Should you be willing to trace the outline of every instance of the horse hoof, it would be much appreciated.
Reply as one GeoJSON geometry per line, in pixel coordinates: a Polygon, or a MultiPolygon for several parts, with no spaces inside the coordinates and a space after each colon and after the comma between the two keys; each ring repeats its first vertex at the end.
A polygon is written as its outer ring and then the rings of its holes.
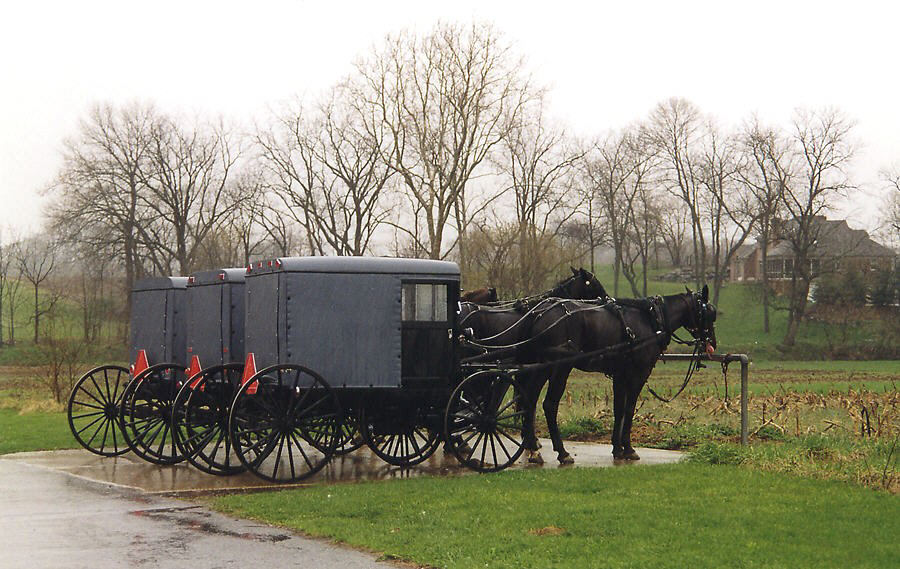
{"type": "Polygon", "coordinates": [[[532,451],[529,455],[527,461],[533,464],[544,464],[544,460],[541,454],[536,451],[532,451]]]}
{"type": "Polygon", "coordinates": [[[624,455],[624,450],[620,449],[615,449],[612,451],[613,459],[618,460],[623,459],[624,455]]]}
{"type": "Polygon", "coordinates": [[[558,459],[561,465],[570,465],[575,463],[574,458],[570,455],[567,453],[564,455],[559,455],[558,459]]]}
{"type": "Polygon", "coordinates": [[[630,450],[625,452],[622,457],[623,459],[628,460],[635,461],[640,460],[640,456],[632,449],[630,450]]]}

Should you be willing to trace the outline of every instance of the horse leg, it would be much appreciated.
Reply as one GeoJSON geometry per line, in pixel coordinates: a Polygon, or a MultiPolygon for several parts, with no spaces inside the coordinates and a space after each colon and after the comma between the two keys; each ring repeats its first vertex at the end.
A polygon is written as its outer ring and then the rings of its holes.
{"type": "Polygon", "coordinates": [[[631,434],[632,424],[638,397],[643,386],[643,381],[633,384],[629,384],[627,391],[628,394],[626,406],[624,413],[624,421],[623,438],[621,443],[623,448],[623,458],[627,460],[640,460],[640,456],[636,452],[632,446],[631,441],[631,434]]]}
{"type": "Polygon", "coordinates": [[[565,449],[558,428],[558,411],[560,402],[565,390],[567,380],[572,368],[571,366],[566,366],[558,367],[554,366],[547,392],[543,402],[543,408],[547,422],[549,432],[553,445],[553,450],[557,452],[560,464],[571,464],[575,461],[565,449]]]}
{"type": "Polygon", "coordinates": [[[535,428],[535,417],[537,402],[544,380],[541,376],[531,372],[532,373],[522,374],[519,377],[523,385],[527,398],[524,421],[524,428],[525,438],[523,442],[528,455],[527,459],[529,463],[543,464],[543,459],[538,450],[539,446],[536,435],[535,428]]]}
{"type": "Polygon", "coordinates": [[[624,426],[624,415],[626,395],[626,389],[625,382],[618,377],[613,377],[613,394],[614,420],[612,434],[612,452],[614,459],[619,459],[623,458],[624,454],[622,443],[622,437],[624,426]]]}

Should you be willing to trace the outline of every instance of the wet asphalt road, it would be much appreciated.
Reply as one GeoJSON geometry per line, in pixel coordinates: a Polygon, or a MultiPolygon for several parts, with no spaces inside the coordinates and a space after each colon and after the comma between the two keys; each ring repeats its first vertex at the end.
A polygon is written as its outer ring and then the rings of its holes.
{"type": "Polygon", "coordinates": [[[154,569],[177,568],[195,569],[228,567],[277,569],[283,567],[387,568],[392,564],[375,561],[374,556],[294,535],[288,532],[249,521],[231,519],[191,503],[92,482],[47,469],[10,460],[0,460],[0,568],[25,569],[150,567],[154,569]]]}

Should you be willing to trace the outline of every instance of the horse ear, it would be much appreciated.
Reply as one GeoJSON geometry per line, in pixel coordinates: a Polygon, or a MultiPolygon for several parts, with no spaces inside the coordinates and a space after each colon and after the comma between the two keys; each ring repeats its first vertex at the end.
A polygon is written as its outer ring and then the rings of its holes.
{"type": "Polygon", "coordinates": [[[690,288],[686,285],[685,286],[686,292],[689,294],[693,293],[692,292],[690,288]]]}
{"type": "Polygon", "coordinates": [[[573,267],[570,266],[571,272],[572,270],[573,275],[577,276],[578,274],[578,270],[573,267]]]}
{"type": "Polygon", "coordinates": [[[701,296],[704,302],[708,302],[709,298],[709,289],[708,285],[704,285],[701,294],[701,296]]]}

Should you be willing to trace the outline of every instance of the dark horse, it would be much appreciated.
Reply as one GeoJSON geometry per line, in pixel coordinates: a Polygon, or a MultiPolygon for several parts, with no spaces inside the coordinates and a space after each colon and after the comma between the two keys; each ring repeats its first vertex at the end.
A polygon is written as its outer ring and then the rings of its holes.
{"type": "MultiPolygon", "coordinates": [[[[575,462],[564,448],[558,429],[557,415],[560,398],[564,392],[567,379],[573,368],[589,372],[601,372],[612,378],[614,398],[613,455],[616,459],[636,460],[640,459],[631,444],[631,429],[636,402],[659,357],[671,341],[673,332],[683,327],[710,353],[716,348],[714,325],[717,309],[709,302],[708,287],[704,286],[702,291],[644,299],[623,299],[607,302],[562,301],[536,316],[530,327],[530,340],[523,348],[518,359],[523,363],[560,362],[553,366],[544,409],[554,449],[561,463],[575,462]]],[[[526,440],[526,448],[536,448],[536,440],[526,440]]]]}
{"type": "MultiPolygon", "coordinates": [[[[559,302],[559,299],[573,299],[605,301],[609,298],[603,286],[592,273],[582,268],[571,268],[572,276],[559,282],[555,287],[541,294],[500,307],[485,307],[470,303],[462,303],[459,321],[460,329],[470,329],[475,342],[485,346],[496,347],[508,346],[527,341],[535,313],[559,302]]],[[[550,377],[550,371],[530,372],[518,376],[531,407],[525,415],[526,439],[530,453],[529,461],[538,462],[540,456],[534,431],[534,414],[541,389],[550,377]]],[[[477,355],[481,351],[465,349],[463,355],[477,355]]],[[[544,409],[549,406],[545,398],[544,409]]],[[[558,408],[558,400],[553,408],[558,408]]],[[[552,396],[549,390],[546,397],[552,396]]]]}
{"type": "Polygon", "coordinates": [[[460,302],[469,302],[482,305],[490,303],[494,303],[498,302],[498,296],[495,287],[484,287],[478,289],[462,292],[460,296],[460,302]]]}
{"type": "Polygon", "coordinates": [[[521,341],[527,337],[529,320],[523,317],[546,299],[556,298],[592,300],[609,298],[605,289],[592,273],[582,268],[571,268],[573,275],[561,281],[553,288],[541,294],[498,306],[485,306],[476,302],[461,302],[461,310],[459,316],[459,326],[461,330],[470,329],[473,338],[479,343],[489,346],[500,346],[509,345],[521,341]]]}

